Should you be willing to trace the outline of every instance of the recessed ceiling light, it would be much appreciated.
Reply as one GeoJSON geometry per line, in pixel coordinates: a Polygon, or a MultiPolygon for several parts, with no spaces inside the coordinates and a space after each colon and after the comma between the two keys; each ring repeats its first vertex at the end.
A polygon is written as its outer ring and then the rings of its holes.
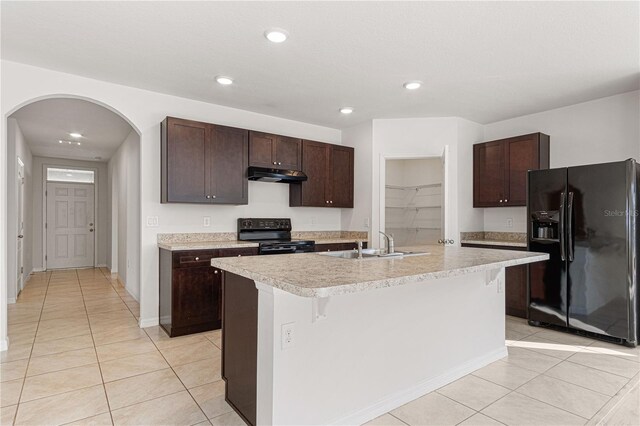
{"type": "Polygon", "coordinates": [[[217,82],[222,85],[230,85],[233,83],[233,79],[229,77],[223,76],[217,76],[216,79],[217,82]]]}
{"type": "Polygon", "coordinates": [[[96,160],[100,160],[103,158],[99,156],[97,156],[93,158],[96,160]]]}
{"type": "Polygon", "coordinates": [[[265,30],[264,36],[270,41],[274,43],[281,43],[285,41],[288,37],[288,32],[282,29],[273,28],[266,31],[265,30]]]}
{"type": "Polygon", "coordinates": [[[59,143],[61,144],[64,142],[61,140],[59,140],[59,143]]]}
{"type": "Polygon", "coordinates": [[[351,114],[353,112],[353,108],[351,107],[341,107],[339,111],[343,114],[351,114]]]}
{"type": "Polygon", "coordinates": [[[70,173],[66,173],[67,178],[68,177],[72,177],[72,174],[70,173]]]}
{"type": "Polygon", "coordinates": [[[77,145],[80,146],[81,144],[81,142],[77,142],[77,145]]]}
{"type": "Polygon", "coordinates": [[[408,81],[410,82],[405,82],[403,85],[404,88],[408,90],[415,90],[421,87],[422,83],[423,82],[417,81],[408,81]]]}
{"type": "Polygon", "coordinates": [[[69,133],[70,136],[74,138],[81,138],[82,136],[82,134],[73,132],[74,133],[69,133]]]}

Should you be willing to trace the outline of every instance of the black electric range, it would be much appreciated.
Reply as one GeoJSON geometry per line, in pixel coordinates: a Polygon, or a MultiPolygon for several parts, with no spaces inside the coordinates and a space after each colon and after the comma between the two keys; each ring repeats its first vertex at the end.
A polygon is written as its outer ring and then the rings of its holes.
{"type": "Polygon", "coordinates": [[[311,240],[291,240],[291,219],[285,218],[238,218],[238,240],[245,241],[254,241],[259,243],[259,255],[278,254],[314,252],[316,243],[311,240]]]}

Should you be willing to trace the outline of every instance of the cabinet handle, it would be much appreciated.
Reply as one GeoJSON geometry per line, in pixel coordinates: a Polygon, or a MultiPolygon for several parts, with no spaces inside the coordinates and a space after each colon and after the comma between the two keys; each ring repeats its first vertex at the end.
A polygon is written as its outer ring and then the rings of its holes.
{"type": "Polygon", "coordinates": [[[236,257],[241,257],[243,255],[240,254],[236,257]]]}
{"type": "Polygon", "coordinates": [[[281,165],[283,163],[279,162],[278,161],[278,165],[281,165]]]}
{"type": "Polygon", "coordinates": [[[508,199],[504,199],[505,204],[507,201],[508,203],[508,199]]]}
{"type": "Polygon", "coordinates": [[[330,203],[331,204],[334,202],[331,200],[330,203]]]}
{"type": "Polygon", "coordinates": [[[501,203],[503,203],[503,200],[501,199],[498,201],[501,203]]]}
{"type": "Polygon", "coordinates": [[[199,261],[201,259],[199,257],[195,257],[195,261],[199,261]]]}
{"type": "Polygon", "coordinates": [[[215,199],[216,197],[214,194],[211,198],[215,199]]]}
{"type": "Polygon", "coordinates": [[[274,160],[273,165],[277,165],[277,161],[276,163],[274,160]]]}
{"type": "Polygon", "coordinates": [[[212,197],[209,195],[207,195],[206,198],[209,199],[212,197]]]}
{"type": "Polygon", "coordinates": [[[327,205],[329,202],[328,200],[325,201],[327,205]]]}
{"type": "Polygon", "coordinates": [[[218,270],[214,270],[214,274],[218,274],[220,272],[218,270]]]}

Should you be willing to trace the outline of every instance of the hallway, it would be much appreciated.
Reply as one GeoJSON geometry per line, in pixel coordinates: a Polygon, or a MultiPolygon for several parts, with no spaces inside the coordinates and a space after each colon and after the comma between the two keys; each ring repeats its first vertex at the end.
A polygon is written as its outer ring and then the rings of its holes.
{"type": "Polygon", "coordinates": [[[220,331],[211,332],[171,339],[158,327],[138,328],[139,305],[116,280],[112,280],[107,268],[95,269],[64,270],[33,274],[17,302],[8,308],[10,350],[1,353],[1,424],[60,424],[73,423],[102,425],[119,424],[208,424],[207,417],[214,424],[243,424],[224,401],[224,387],[220,374],[220,331]]]}

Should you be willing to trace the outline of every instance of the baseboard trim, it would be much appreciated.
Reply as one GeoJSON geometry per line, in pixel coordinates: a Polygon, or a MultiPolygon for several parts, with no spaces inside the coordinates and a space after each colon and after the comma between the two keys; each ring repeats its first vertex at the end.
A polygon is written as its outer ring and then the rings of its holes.
{"type": "Polygon", "coordinates": [[[151,318],[140,318],[139,320],[139,324],[140,328],[145,328],[159,325],[159,317],[155,317],[151,318]]]}
{"type": "Polygon", "coordinates": [[[44,272],[47,270],[43,268],[33,268],[32,271],[32,273],[37,272],[44,272]]]}
{"type": "Polygon", "coordinates": [[[105,264],[98,264],[94,267],[99,268],[105,268],[108,266],[105,264]]]}
{"type": "Polygon", "coordinates": [[[0,352],[8,350],[8,337],[5,339],[0,339],[0,352]]]}
{"type": "Polygon", "coordinates": [[[421,382],[410,388],[394,393],[371,405],[330,423],[336,425],[344,425],[363,424],[392,410],[437,389],[504,357],[508,354],[506,346],[497,350],[473,359],[461,365],[435,377],[421,382]]]}

